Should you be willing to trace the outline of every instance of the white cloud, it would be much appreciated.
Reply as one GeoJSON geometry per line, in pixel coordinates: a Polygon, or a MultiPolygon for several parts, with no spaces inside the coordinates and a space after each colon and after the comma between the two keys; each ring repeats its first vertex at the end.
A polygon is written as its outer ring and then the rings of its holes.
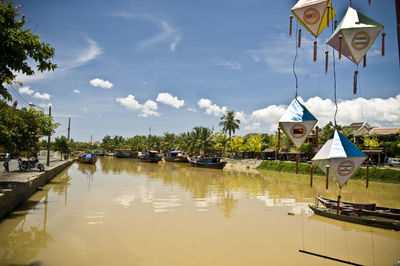
{"type": "Polygon", "coordinates": [[[80,92],[80,90],[74,89],[73,92],[79,94],[80,92]]]}
{"type": "MultiPolygon", "coordinates": [[[[366,98],[358,98],[350,100],[343,100],[338,102],[337,124],[342,125],[347,125],[354,122],[360,122],[367,121],[371,126],[384,127],[400,127],[400,93],[395,97],[391,97],[386,99],[378,98],[364,99],[366,98]]],[[[265,108],[253,111],[244,125],[244,129],[257,129],[257,122],[260,122],[259,127],[268,128],[270,132],[276,131],[280,117],[283,115],[287,107],[286,105],[271,105],[265,108]]],[[[322,99],[318,97],[309,98],[305,103],[300,97],[298,98],[318,120],[318,126],[322,127],[334,119],[335,105],[333,101],[329,99],[322,99]]]]}
{"type": "Polygon", "coordinates": [[[19,89],[19,93],[22,94],[26,94],[30,95],[35,92],[29,88],[31,87],[29,86],[25,86],[20,88],[19,89]]]}
{"type": "Polygon", "coordinates": [[[17,80],[23,83],[32,82],[39,80],[51,78],[63,72],[80,66],[85,64],[90,61],[94,60],[96,57],[102,53],[102,50],[98,43],[93,40],[89,38],[87,40],[88,46],[81,50],[77,51],[73,49],[67,51],[68,56],[73,58],[72,60],[64,61],[58,61],[56,60],[51,62],[58,64],[58,68],[54,71],[48,71],[42,72],[38,71],[36,67],[29,63],[30,67],[35,71],[34,75],[29,76],[19,72],[12,72],[16,75],[16,80],[17,80]]]}
{"type": "MultiPolygon", "coordinates": [[[[287,74],[293,72],[293,62],[296,52],[295,37],[290,37],[282,33],[270,40],[257,49],[247,50],[247,52],[253,60],[254,62],[261,63],[265,63],[269,71],[287,74]]],[[[298,55],[296,63],[296,73],[306,73],[309,65],[310,60],[312,60],[313,46],[313,40],[307,37],[302,37],[301,42],[301,49],[298,50],[298,55]]],[[[318,49],[322,51],[317,52],[323,55],[325,46],[320,45],[318,49]]],[[[321,55],[316,58],[319,61],[323,60],[321,55]]],[[[324,43],[321,40],[320,43],[324,43]]]]}
{"type": "Polygon", "coordinates": [[[48,100],[50,99],[50,95],[48,93],[44,93],[42,94],[38,92],[34,92],[36,93],[32,96],[35,98],[43,100],[48,100]]]}
{"type": "Polygon", "coordinates": [[[235,62],[223,60],[223,61],[217,63],[217,65],[219,65],[225,67],[226,69],[233,70],[241,70],[241,64],[239,62],[235,62]]]}
{"type": "Polygon", "coordinates": [[[135,98],[135,96],[131,95],[126,96],[128,97],[122,98],[118,98],[115,100],[121,104],[121,105],[126,107],[126,108],[131,110],[140,111],[139,116],[143,117],[154,116],[160,116],[157,112],[158,107],[157,103],[151,100],[147,100],[144,104],[140,104],[135,98]]]}
{"type": "Polygon", "coordinates": [[[202,98],[197,102],[198,106],[202,109],[205,109],[205,113],[210,115],[219,116],[217,117],[224,115],[227,111],[227,107],[220,107],[215,104],[213,104],[211,100],[202,98]]]}
{"type": "Polygon", "coordinates": [[[171,94],[167,93],[159,93],[157,97],[156,101],[159,102],[166,104],[178,109],[183,106],[184,106],[184,100],[179,100],[177,96],[172,96],[171,94]]]}
{"type": "Polygon", "coordinates": [[[188,111],[193,112],[197,112],[197,110],[193,108],[187,108],[188,111]]]}
{"type": "Polygon", "coordinates": [[[98,78],[97,78],[90,80],[89,84],[90,83],[92,86],[96,87],[100,87],[105,89],[109,89],[113,87],[113,84],[111,82],[98,78]]]}
{"type": "Polygon", "coordinates": [[[182,37],[178,30],[172,27],[167,21],[163,20],[158,17],[152,15],[146,14],[131,14],[124,12],[120,12],[115,14],[115,16],[121,17],[126,19],[137,18],[146,20],[151,22],[159,27],[160,31],[154,36],[150,38],[140,42],[139,48],[146,48],[160,43],[167,42],[169,43],[170,52],[174,52],[177,46],[181,42],[182,37]]]}
{"type": "Polygon", "coordinates": [[[89,45],[86,49],[78,53],[73,62],[69,65],[67,65],[67,68],[72,68],[80,66],[88,62],[93,60],[99,55],[102,53],[102,49],[100,47],[97,42],[96,42],[92,39],[88,38],[87,41],[89,45]]]}

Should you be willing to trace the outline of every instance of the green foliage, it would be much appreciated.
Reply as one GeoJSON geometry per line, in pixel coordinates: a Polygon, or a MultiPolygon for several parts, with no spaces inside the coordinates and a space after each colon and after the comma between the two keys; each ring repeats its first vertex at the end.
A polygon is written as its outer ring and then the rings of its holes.
{"type": "Polygon", "coordinates": [[[53,146],[53,150],[58,151],[61,153],[61,159],[63,153],[69,153],[71,152],[71,148],[68,140],[65,136],[61,136],[61,137],[55,139],[55,142],[53,146]]]}
{"type": "Polygon", "coordinates": [[[373,149],[379,147],[381,144],[381,142],[379,142],[378,137],[375,135],[371,136],[373,137],[365,137],[364,140],[364,146],[370,148],[368,149],[373,149]]]}
{"type": "Polygon", "coordinates": [[[253,135],[251,135],[249,139],[246,141],[245,150],[251,152],[256,152],[258,153],[262,151],[262,136],[255,134],[253,135]]]}
{"type": "Polygon", "coordinates": [[[1,57],[0,78],[0,95],[7,100],[11,100],[12,98],[5,86],[13,83],[15,79],[13,72],[21,72],[26,75],[34,75],[34,71],[28,64],[28,59],[32,59],[37,63],[36,67],[39,72],[54,70],[57,66],[49,61],[54,55],[55,50],[50,45],[40,41],[40,36],[31,33],[29,29],[24,29],[25,22],[25,18],[18,13],[19,7],[14,7],[13,2],[9,1],[5,2],[1,1],[0,4],[0,53],[1,57]]]}
{"type": "Polygon", "coordinates": [[[38,111],[33,108],[26,109],[26,108],[19,109],[13,108],[3,101],[0,101],[0,146],[5,148],[9,152],[13,154],[17,154],[23,151],[25,151],[34,155],[39,149],[39,139],[44,136],[51,134],[59,124],[53,122],[53,118],[44,114],[42,111],[38,111]]]}
{"type": "Polygon", "coordinates": [[[231,139],[232,132],[234,134],[236,129],[239,129],[240,120],[239,119],[235,119],[234,111],[227,111],[221,118],[221,122],[218,124],[224,128],[222,130],[226,133],[227,131],[230,139],[231,139]]]}
{"type": "Polygon", "coordinates": [[[213,135],[213,139],[215,144],[215,149],[224,153],[222,154],[225,154],[226,149],[229,144],[229,139],[227,135],[222,131],[220,132],[218,132],[213,135]]]}
{"type": "Polygon", "coordinates": [[[243,151],[244,149],[244,138],[239,136],[234,136],[231,141],[230,144],[230,151],[243,151]]]}
{"type": "MultiPolygon", "coordinates": [[[[274,161],[265,161],[257,168],[260,169],[271,170],[275,171],[284,172],[295,173],[296,171],[296,163],[294,162],[274,161]]],[[[300,174],[310,174],[311,168],[311,164],[299,163],[298,165],[298,169],[300,174]]],[[[314,174],[317,175],[324,175],[323,173],[318,167],[314,166],[314,174]]]]}

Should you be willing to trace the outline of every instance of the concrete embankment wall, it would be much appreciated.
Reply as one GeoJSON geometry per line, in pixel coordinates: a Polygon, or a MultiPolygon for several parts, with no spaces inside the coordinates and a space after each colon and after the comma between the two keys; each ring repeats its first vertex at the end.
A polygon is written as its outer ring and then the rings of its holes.
{"type": "Polygon", "coordinates": [[[29,177],[22,181],[14,182],[8,182],[4,184],[8,187],[3,190],[0,196],[0,221],[7,216],[10,212],[14,211],[17,207],[28,199],[32,194],[36,192],[38,188],[44,185],[53,178],[61,172],[66,168],[71,165],[73,161],[69,160],[62,163],[36,175],[29,177]]]}

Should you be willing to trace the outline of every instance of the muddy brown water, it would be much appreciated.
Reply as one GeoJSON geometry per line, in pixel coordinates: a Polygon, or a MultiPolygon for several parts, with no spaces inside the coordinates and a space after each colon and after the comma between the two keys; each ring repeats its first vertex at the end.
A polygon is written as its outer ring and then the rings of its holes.
{"type": "MultiPolygon", "coordinates": [[[[308,176],[264,171],[239,172],[192,168],[186,164],[170,163],[147,164],[131,159],[119,159],[100,157],[96,165],[73,165],[56,177],[40,191],[36,193],[24,204],[0,223],[0,265],[140,265],[340,265],[341,263],[301,253],[299,249],[365,265],[393,265],[400,257],[400,232],[342,222],[314,215],[307,205],[318,195],[334,198],[339,192],[332,182],[326,192],[324,177],[314,177],[314,186],[310,189],[308,176]]],[[[367,190],[363,181],[352,180],[342,189],[342,201],[375,202],[380,205],[400,208],[400,184],[370,183],[367,190]]]]}

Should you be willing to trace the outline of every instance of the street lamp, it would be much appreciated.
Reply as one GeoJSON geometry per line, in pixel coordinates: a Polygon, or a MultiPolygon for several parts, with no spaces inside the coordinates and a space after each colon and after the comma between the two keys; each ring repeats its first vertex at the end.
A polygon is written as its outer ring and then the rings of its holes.
{"type": "MultiPolygon", "coordinates": [[[[49,168],[50,164],[50,144],[51,134],[50,132],[48,136],[47,151],[47,165],[49,168]]],[[[36,105],[32,103],[29,103],[30,108],[31,107],[35,107],[40,108],[43,112],[44,114],[44,110],[43,108],[36,105]]],[[[47,116],[51,117],[51,105],[49,105],[49,115],[47,116]]]]}

